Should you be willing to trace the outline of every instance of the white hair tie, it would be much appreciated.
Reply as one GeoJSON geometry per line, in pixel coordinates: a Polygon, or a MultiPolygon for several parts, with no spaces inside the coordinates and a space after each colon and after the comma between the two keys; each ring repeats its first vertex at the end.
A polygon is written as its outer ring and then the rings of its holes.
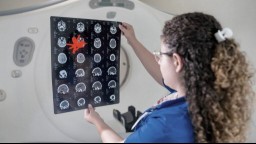
{"type": "Polygon", "coordinates": [[[233,33],[231,29],[229,28],[223,28],[222,31],[218,30],[219,31],[214,34],[216,39],[219,43],[226,40],[226,38],[231,38],[233,35],[233,33]]]}

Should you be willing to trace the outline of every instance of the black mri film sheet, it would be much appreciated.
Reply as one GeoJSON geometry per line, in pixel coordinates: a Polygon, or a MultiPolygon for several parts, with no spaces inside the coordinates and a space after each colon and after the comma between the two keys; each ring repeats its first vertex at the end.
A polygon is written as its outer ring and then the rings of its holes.
{"type": "Polygon", "coordinates": [[[120,52],[121,31],[118,26],[121,22],[74,18],[52,16],[50,19],[51,29],[51,55],[52,81],[53,95],[54,113],[56,114],[84,109],[90,104],[95,107],[115,104],[119,103],[119,86],[120,52]]]}

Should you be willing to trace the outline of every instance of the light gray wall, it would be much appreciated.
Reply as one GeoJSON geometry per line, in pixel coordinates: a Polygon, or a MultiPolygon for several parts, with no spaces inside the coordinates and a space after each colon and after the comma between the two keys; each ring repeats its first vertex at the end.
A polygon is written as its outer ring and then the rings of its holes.
{"type": "MultiPolygon", "coordinates": [[[[150,5],[158,9],[175,15],[184,13],[189,12],[193,12],[195,11],[207,13],[212,15],[219,20],[223,27],[228,27],[232,29],[234,34],[234,37],[240,45],[242,50],[244,50],[247,54],[251,63],[253,64],[255,70],[256,64],[256,50],[255,46],[256,36],[256,0],[141,0],[141,1],[150,5]]],[[[248,142],[256,142],[256,136],[255,138],[256,128],[256,112],[254,112],[252,125],[250,127],[248,142]]],[[[256,92],[255,80],[254,82],[254,89],[256,92]]]]}

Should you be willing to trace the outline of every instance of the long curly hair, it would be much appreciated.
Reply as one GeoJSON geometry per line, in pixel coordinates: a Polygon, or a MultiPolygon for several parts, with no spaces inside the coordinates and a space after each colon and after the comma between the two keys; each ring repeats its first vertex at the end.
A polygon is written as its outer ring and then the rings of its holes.
{"type": "Polygon", "coordinates": [[[168,48],[173,50],[183,58],[184,64],[184,77],[186,92],[186,98],[188,103],[191,120],[194,127],[196,142],[209,142],[213,143],[222,142],[244,142],[246,137],[245,131],[251,115],[251,105],[250,103],[255,95],[252,88],[251,79],[253,77],[253,73],[244,53],[240,49],[237,43],[232,39],[226,39],[225,41],[218,43],[214,35],[218,30],[223,30],[220,24],[213,16],[202,13],[197,12],[193,13],[188,13],[177,16],[166,22],[163,31],[163,39],[168,48]]]}

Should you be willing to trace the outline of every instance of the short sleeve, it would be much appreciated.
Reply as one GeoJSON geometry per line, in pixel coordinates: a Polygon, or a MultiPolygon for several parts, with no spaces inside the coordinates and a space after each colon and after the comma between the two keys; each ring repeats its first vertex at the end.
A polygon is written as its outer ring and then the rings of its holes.
{"type": "Polygon", "coordinates": [[[176,142],[183,143],[193,143],[194,141],[194,131],[189,114],[187,106],[187,104],[184,98],[182,102],[181,100],[183,99],[179,99],[174,102],[175,101],[168,101],[160,105],[162,107],[159,107],[153,111],[148,116],[141,120],[133,133],[126,138],[124,142],[127,143],[168,143],[172,142],[172,143],[176,142]],[[169,107],[167,107],[167,104],[169,104],[169,107]]]}
{"type": "Polygon", "coordinates": [[[153,142],[165,142],[166,135],[165,128],[165,123],[161,118],[157,117],[152,117],[145,121],[146,122],[133,133],[126,138],[125,143],[135,143],[142,142],[140,143],[153,142]]]}

